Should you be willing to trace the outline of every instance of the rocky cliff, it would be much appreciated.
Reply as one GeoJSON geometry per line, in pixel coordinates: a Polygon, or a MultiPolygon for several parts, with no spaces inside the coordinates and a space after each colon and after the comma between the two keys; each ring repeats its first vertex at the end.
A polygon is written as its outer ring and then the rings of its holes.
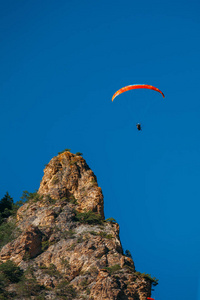
{"type": "MultiPolygon", "coordinates": [[[[146,300],[151,294],[151,287],[153,280],[149,277],[136,272],[132,258],[124,255],[119,236],[119,225],[113,220],[104,221],[103,194],[97,183],[96,177],[85,161],[81,156],[65,151],[52,159],[45,168],[44,175],[37,193],[27,194],[27,202],[19,208],[16,219],[17,233],[16,238],[2,248],[0,254],[0,260],[4,263],[9,260],[14,261],[25,273],[29,281],[28,289],[24,294],[18,290],[15,283],[10,284],[8,290],[13,293],[13,299],[54,299],[125,300],[146,300]],[[31,293],[31,287],[30,281],[35,287],[31,293]],[[36,291],[39,284],[40,288],[36,291]]],[[[11,217],[8,221],[13,221],[11,217]]]]}

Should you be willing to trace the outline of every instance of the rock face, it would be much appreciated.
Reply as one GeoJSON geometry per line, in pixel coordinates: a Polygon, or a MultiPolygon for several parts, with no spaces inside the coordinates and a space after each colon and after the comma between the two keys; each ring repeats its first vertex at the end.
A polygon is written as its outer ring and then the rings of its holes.
{"type": "Polygon", "coordinates": [[[44,176],[41,183],[38,193],[41,195],[49,195],[55,199],[60,199],[64,197],[68,197],[73,196],[77,201],[79,211],[87,210],[91,210],[100,214],[104,217],[103,201],[103,197],[102,192],[100,187],[98,187],[96,177],[92,171],[88,166],[85,161],[81,156],[75,155],[69,152],[65,152],[55,157],[54,157],[46,167],[44,171],[44,176]]]}
{"type": "MultiPolygon", "coordinates": [[[[44,176],[37,194],[30,199],[17,211],[17,226],[20,232],[17,238],[3,247],[0,253],[0,260],[4,262],[10,259],[17,263],[24,271],[31,267],[35,278],[45,289],[44,299],[59,299],[118,300],[144,300],[151,295],[151,287],[152,281],[136,272],[132,258],[124,256],[119,236],[119,224],[104,220],[103,197],[101,189],[98,185],[95,176],[82,157],[68,152],[64,152],[51,160],[44,170],[44,176]],[[64,281],[64,286],[60,287],[64,281]]],[[[31,299],[39,299],[33,296],[31,299]]]]}

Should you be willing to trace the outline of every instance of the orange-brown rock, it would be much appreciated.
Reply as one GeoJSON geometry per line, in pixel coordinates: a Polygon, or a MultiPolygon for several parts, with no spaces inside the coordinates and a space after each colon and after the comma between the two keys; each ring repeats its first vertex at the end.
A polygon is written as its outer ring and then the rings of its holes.
{"type": "MultiPolygon", "coordinates": [[[[45,289],[45,299],[65,299],[112,300],[145,300],[151,293],[151,280],[136,274],[133,259],[124,255],[119,236],[119,225],[114,222],[104,221],[103,202],[103,195],[97,184],[95,176],[82,157],[74,155],[69,152],[64,152],[51,160],[44,170],[44,175],[36,198],[31,199],[20,208],[17,213],[17,226],[21,232],[17,238],[3,247],[0,253],[0,259],[4,262],[9,259],[14,261],[25,271],[31,266],[34,277],[45,289]],[[59,284],[64,280],[69,283],[69,287],[74,289],[76,295],[69,294],[64,298],[60,297],[58,292],[59,284]],[[78,212],[87,212],[92,211],[91,218],[99,214],[103,221],[87,220],[79,221],[78,212]]],[[[30,299],[25,297],[22,299],[30,299]]]]}
{"type": "Polygon", "coordinates": [[[5,245],[1,251],[1,259],[3,262],[8,260],[9,259],[13,260],[14,261],[18,264],[24,259],[28,259],[36,257],[41,251],[42,232],[36,227],[32,225],[29,225],[25,232],[20,235],[17,239],[5,245]]]}
{"type": "Polygon", "coordinates": [[[91,210],[100,214],[104,217],[103,198],[102,192],[96,181],[96,177],[85,161],[81,156],[75,155],[67,151],[53,158],[46,167],[44,171],[44,175],[38,192],[41,195],[50,195],[54,199],[59,199],[72,196],[77,200],[78,207],[78,211],[91,210]]]}

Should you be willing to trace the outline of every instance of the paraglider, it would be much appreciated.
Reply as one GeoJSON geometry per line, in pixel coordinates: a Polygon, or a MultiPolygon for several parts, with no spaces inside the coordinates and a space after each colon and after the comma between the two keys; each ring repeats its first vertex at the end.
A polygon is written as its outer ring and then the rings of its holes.
{"type": "Polygon", "coordinates": [[[153,298],[147,297],[148,300],[155,300],[153,298]]]}
{"type": "Polygon", "coordinates": [[[164,99],[165,97],[162,91],[155,87],[151,85],[143,84],[136,84],[134,85],[129,85],[124,87],[120,89],[116,92],[115,93],[112,98],[112,102],[115,98],[116,97],[122,93],[133,89],[150,89],[158,92],[162,94],[160,95],[162,95],[164,99]]]}
{"type": "MultiPolygon", "coordinates": [[[[112,98],[112,101],[119,95],[127,91],[129,91],[135,89],[149,89],[159,92],[163,97],[164,99],[165,97],[162,91],[155,87],[151,85],[143,84],[136,84],[134,85],[129,85],[122,88],[115,92],[112,98]]],[[[139,123],[137,123],[136,126],[139,131],[141,131],[141,124],[139,123]]]]}

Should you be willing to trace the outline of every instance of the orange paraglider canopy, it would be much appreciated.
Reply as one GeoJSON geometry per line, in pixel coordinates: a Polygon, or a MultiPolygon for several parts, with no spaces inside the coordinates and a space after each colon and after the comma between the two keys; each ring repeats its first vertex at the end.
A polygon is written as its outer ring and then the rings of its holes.
{"type": "Polygon", "coordinates": [[[153,298],[149,297],[146,298],[149,300],[155,300],[153,298]]]}
{"type": "Polygon", "coordinates": [[[115,93],[112,98],[112,102],[115,98],[115,97],[119,95],[124,92],[134,89],[142,89],[140,88],[146,89],[150,89],[158,92],[162,94],[160,95],[162,95],[164,99],[165,97],[162,91],[155,87],[151,85],[143,84],[136,84],[134,85],[129,85],[120,89],[116,92],[115,93]]]}

